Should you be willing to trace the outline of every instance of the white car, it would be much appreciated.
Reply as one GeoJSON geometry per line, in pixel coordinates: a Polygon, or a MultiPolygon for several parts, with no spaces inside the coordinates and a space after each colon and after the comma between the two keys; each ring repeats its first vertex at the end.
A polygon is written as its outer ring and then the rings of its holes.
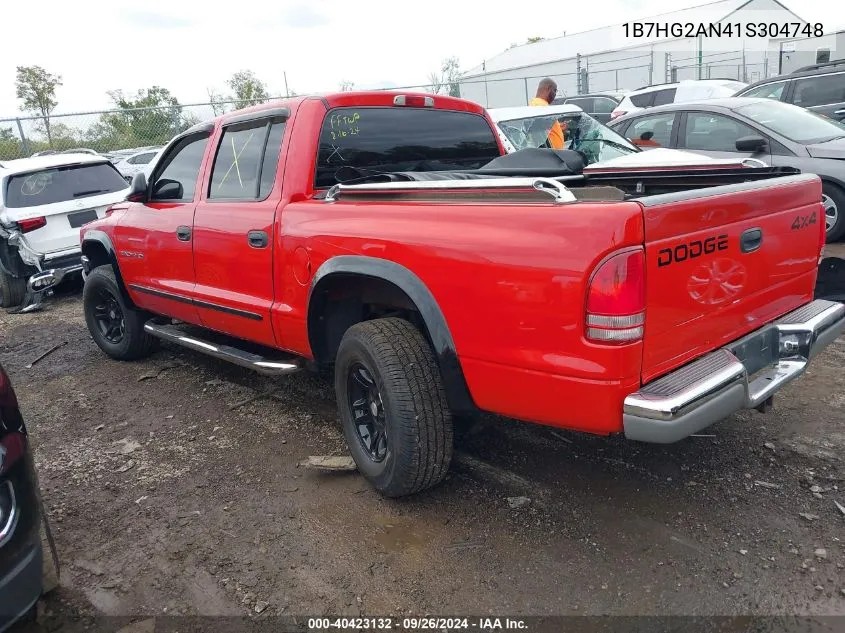
{"type": "Polygon", "coordinates": [[[577,106],[569,104],[547,106],[525,106],[489,109],[488,112],[496,125],[496,130],[507,152],[512,153],[522,149],[543,147],[550,131],[556,121],[562,125],[565,139],[565,148],[576,150],[585,158],[585,173],[618,168],[630,169],[637,168],[671,167],[720,164],[727,166],[766,166],[760,160],[716,159],[697,153],[661,148],[644,151],[613,130],[594,119],[577,106]]]}
{"type": "Polygon", "coordinates": [[[684,80],[679,82],[656,85],[641,88],[628,93],[619,104],[611,113],[611,120],[624,115],[653,106],[697,100],[732,96],[741,89],[745,88],[748,84],[732,79],[704,79],[702,80],[684,80]]]}
{"type": "Polygon", "coordinates": [[[125,180],[130,182],[136,173],[142,172],[161,152],[163,148],[151,148],[140,151],[121,158],[113,163],[125,180]]]}
{"type": "Polygon", "coordinates": [[[82,225],[105,216],[107,207],[125,199],[129,191],[129,184],[105,157],[86,154],[55,154],[0,162],[0,307],[19,307],[19,311],[28,311],[37,308],[45,292],[59,283],[65,276],[82,271],[79,230],[82,225]]]}

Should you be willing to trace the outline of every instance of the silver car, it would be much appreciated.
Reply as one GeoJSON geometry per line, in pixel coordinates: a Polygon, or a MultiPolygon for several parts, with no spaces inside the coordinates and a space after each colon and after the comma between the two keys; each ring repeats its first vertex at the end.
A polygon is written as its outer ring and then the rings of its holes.
{"type": "Polygon", "coordinates": [[[731,97],[673,104],[650,108],[613,120],[609,126],[643,149],[662,147],[685,150],[717,158],[755,158],[773,166],[787,166],[818,175],[822,179],[827,241],[834,242],[845,236],[845,125],[797,106],[764,98],[731,97]]]}

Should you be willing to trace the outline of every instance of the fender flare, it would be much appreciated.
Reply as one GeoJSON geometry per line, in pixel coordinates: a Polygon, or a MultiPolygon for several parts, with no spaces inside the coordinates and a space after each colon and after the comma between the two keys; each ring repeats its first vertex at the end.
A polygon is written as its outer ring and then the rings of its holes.
{"type": "Polygon", "coordinates": [[[333,257],[322,264],[313,276],[309,289],[306,312],[307,316],[309,342],[313,342],[312,318],[311,314],[312,298],[319,287],[337,273],[353,274],[380,279],[391,283],[404,292],[417,308],[432,344],[443,381],[449,407],[456,412],[471,412],[477,410],[468,388],[457,353],[455,344],[445,318],[431,291],[417,275],[407,268],[393,261],[367,256],[346,255],[333,257]]]}
{"type": "MultiPolygon", "coordinates": [[[[120,270],[114,246],[108,234],[100,230],[92,229],[84,233],[81,246],[83,257],[87,257],[86,249],[86,245],[98,244],[105,250],[109,263],[114,271],[115,277],[123,299],[126,305],[133,308],[136,307],[134,303],[129,295],[120,270]]],[[[86,274],[90,273],[89,263],[83,258],[83,267],[86,274]]]]}

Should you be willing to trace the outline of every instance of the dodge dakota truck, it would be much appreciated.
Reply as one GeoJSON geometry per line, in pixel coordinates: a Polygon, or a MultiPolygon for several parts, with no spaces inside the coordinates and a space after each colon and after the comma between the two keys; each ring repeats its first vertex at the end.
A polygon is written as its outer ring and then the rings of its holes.
{"type": "Polygon", "coordinates": [[[163,340],[273,376],[305,369],[332,371],[345,440],[361,474],[386,498],[414,494],[443,480],[452,456],[453,416],[480,410],[518,419],[602,435],[621,434],[635,441],[672,444],[742,409],[767,410],[775,392],[804,372],[810,360],[845,329],[845,305],[812,298],[824,241],[820,178],[787,169],[736,163],[666,168],[585,170],[576,151],[531,148],[506,154],[483,107],[446,96],[380,92],[292,98],[231,113],[193,127],[172,140],[149,175],[135,175],[127,200],[80,230],[84,272],[83,312],[92,337],[106,355],[123,361],[145,357],[163,340]]]}

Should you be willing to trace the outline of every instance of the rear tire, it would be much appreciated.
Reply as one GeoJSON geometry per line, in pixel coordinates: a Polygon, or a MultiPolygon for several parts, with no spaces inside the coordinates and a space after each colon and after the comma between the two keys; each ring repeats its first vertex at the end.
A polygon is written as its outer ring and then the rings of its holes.
{"type": "Polygon", "coordinates": [[[823,185],[823,202],[825,206],[826,238],[826,243],[833,243],[839,241],[845,234],[845,193],[841,188],[834,184],[826,182],[823,185]]]}
{"type": "Polygon", "coordinates": [[[12,277],[4,271],[0,271],[0,307],[5,308],[18,306],[23,302],[26,292],[27,280],[23,278],[12,277]]]}
{"type": "Polygon", "coordinates": [[[87,277],[83,291],[83,308],[87,326],[94,340],[103,352],[117,360],[135,360],[149,356],[158,346],[159,340],[144,331],[144,323],[150,318],[148,314],[127,306],[123,299],[113,270],[109,264],[95,268],[87,277]]]}
{"type": "Polygon", "coordinates": [[[453,449],[452,421],[438,367],[432,349],[420,331],[409,322],[398,318],[386,318],[359,323],[346,330],[340,345],[335,366],[335,389],[347,444],[360,472],[383,496],[391,498],[414,494],[440,483],[448,471],[453,449]]]}

